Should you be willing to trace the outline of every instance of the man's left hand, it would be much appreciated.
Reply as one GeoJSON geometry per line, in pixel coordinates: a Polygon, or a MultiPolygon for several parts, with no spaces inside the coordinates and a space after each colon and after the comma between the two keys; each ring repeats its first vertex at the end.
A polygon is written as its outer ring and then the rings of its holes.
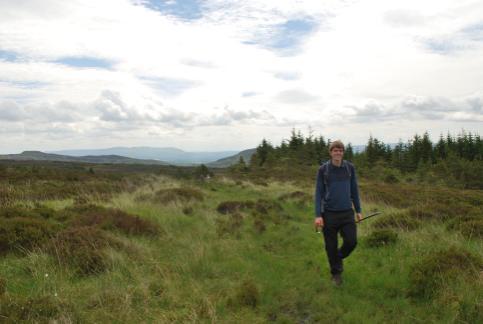
{"type": "Polygon", "coordinates": [[[357,222],[358,221],[359,221],[363,218],[362,213],[356,213],[357,222]]]}

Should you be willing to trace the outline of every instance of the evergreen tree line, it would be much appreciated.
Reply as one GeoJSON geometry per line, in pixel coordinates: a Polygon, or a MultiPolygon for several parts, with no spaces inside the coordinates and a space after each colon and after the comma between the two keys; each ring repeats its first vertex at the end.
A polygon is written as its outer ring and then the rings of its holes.
{"type": "MultiPolygon", "coordinates": [[[[329,154],[328,149],[331,143],[330,139],[326,140],[324,136],[315,137],[311,134],[306,137],[299,131],[292,130],[290,138],[282,141],[279,146],[274,146],[264,138],[261,144],[257,147],[256,151],[252,156],[249,163],[251,168],[269,167],[275,165],[285,164],[296,165],[305,165],[307,166],[318,165],[329,159],[329,154]]],[[[348,143],[345,148],[345,158],[349,160],[353,160],[354,154],[352,145],[348,143]]]]}
{"type": "MultiPolygon", "coordinates": [[[[458,183],[461,187],[474,188],[483,188],[483,144],[480,135],[463,131],[455,136],[449,133],[445,136],[441,135],[437,142],[432,142],[427,131],[422,135],[417,134],[405,143],[401,141],[394,145],[389,145],[371,135],[364,150],[360,152],[355,152],[351,143],[346,143],[344,159],[354,162],[363,175],[371,176],[392,173],[387,179],[395,179],[402,176],[418,175],[420,181],[439,179],[447,184],[458,183]],[[380,172],[382,167],[384,172],[380,172]]],[[[302,176],[330,158],[328,148],[332,141],[322,136],[315,137],[312,133],[305,137],[300,131],[292,130],[290,137],[282,141],[280,145],[274,146],[264,138],[247,164],[241,157],[238,164],[232,167],[232,171],[243,172],[248,172],[252,171],[257,174],[264,171],[288,172],[302,176]]]]}
{"type": "Polygon", "coordinates": [[[435,144],[431,140],[427,131],[421,136],[417,134],[410,140],[406,144],[401,141],[392,148],[388,145],[371,136],[364,151],[355,155],[355,160],[360,164],[370,167],[378,162],[384,162],[389,166],[395,168],[404,173],[416,171],[421,164],[426,164],[433,165],[439,162],[451,159],[461,159],[469,161],[481,161],[483,158],[483,142],[478,134],[468,133],[463,131],[455,136],[448,134],[446,136],[440,135],[439,139],[435,144]]]}

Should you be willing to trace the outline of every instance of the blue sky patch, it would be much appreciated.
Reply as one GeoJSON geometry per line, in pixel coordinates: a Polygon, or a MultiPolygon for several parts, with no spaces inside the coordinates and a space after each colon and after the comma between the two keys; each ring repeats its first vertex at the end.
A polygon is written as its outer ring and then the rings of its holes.
{"type": "Polygon", "coordinates": [[[157,77],[141,77],[140,79],[144,81],[148,85],[161,94],[171,96],[175,96],[180,94],[196,86],[200,85],[200,82],[184,79],[167,78],[157,77]]]}
{"type": "Polygon", "coordinates": [[[201,0],[148,0],[143,3],[143,5],[153,10],[159,11],[163,14],[171,15],[182,19],[191,20],[198,19],[202,17],[203,15],[201,3],[201,0]]]}
{"type": "Polygon", "coordinates": [[[289,20],[282,24],[276,26],[276,32],[273,39],[272,43],[270,45],[274,48],[280,48],[278,49],[297,47],[302,41],[304,36],[308,35],[314,30],[317,25],[313,20],[309,19],[295,19],[293,20],[289,20]]]}
{"type": "Polygon", "coordinates": [[[14,52],[3,50],[0,49],[0,60],[2,60],[12,62],[17,60],[17,54],[14,52]]]}
{"type": "Polygon", "coordinates": [[[72,67],[87,68],[93,68],[112,69],[113,62],[103,59],[91,57],[65,57],[60,59],[54,61],[54,62],[72,67]]]}
{"type": "Polygon", "coordinates": [[[243,42],[250,45],[256,44],[275,51],[282,55],[293,55],[297,53],[304,39],[316,30],[319,24],[311,17],[305,17],[307,18],[291,19],[281,24],[275,25],[270,27],[270,32],[261,36],[262,37],[256,35],[254,39],[243,42]]]}
{"type": "Polygon", "coordinates": [[[468,26],[462,30],[463,34],[470,39],[474,41],[483,41],[483,22],[479,23],[468,26]]]}

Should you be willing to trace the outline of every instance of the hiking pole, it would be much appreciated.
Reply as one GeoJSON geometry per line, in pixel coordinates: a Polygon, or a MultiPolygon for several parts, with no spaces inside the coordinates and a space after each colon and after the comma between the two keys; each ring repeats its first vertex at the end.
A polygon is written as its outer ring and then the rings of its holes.
{"type": "Polygon", "coordinates": [[[366,219],[372,217],[376,216],[382,213],[383,212],[376,212],[374,213],[369,215],[355,222],[357,223],[361,222],[366,219]]]}

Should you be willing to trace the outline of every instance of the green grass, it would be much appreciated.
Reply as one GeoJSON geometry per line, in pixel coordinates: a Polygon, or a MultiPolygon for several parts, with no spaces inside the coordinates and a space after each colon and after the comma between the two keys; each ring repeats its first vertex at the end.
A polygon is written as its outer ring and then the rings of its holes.
{"type": "MultiPolygon", "coordinates": [[[[114,232],[115,237],[130,247],[126,250],[106,249],[108,271],[81,277],[70,266],[59,267],[54,257],[43,252],[41,248],[21,254],[8,254],[0,258],[0,277],[6,280],[6,291],[1,300],[0,314],[7,317],[40,322],[56,319],[60,322],[175,322],[264,323],[272,321],[279,323],[385,323],[389,322],[406,323],[471,323],[481,320],[482,287],[481,276],[475,278],[468,274],[446,283],[429,298],[415,298],[407,295],[411,288],[410,272],[431,253],[453,245],[481,258],[483,250],[481,240],[469,240],[457,231],[449,231],[444,223],[432,220],[415,229],[405,230],[394,229],[398,234],[397,242],[388,246],[372,247],[367,244],[367,238],[375,229],[376,218],[358,224],[358,246],[344,264],[344,284],[339,288],[332,286],[322,235],[314,233],[312,203],[302,204],[290,200],[278,201],[280,195],[300,190],[312,196],[312,188],[291,183],[271,182],[266,186],[220,178],[204,183],[175,179],[163,176],[137,190],[120,193],[107,202],[94,199],[89,201],[109,207],[116,208],[154,222],[161,228],[157,237],[135,236],[114,232]],[[221,236],[217,232],[218,220],[229,221],[232,216],[219,214],[215,209],[223,200],[256,201],[261,198],[280,202],[287,217],[277,221],[277,212],[261,216],[267,230],[260,232],[255,229],[253,210],[243,210],[240,228],[221,236]],[[135,199],[140,195],[154,193],[162,188],[195,187],[203,192],[204,200],[160,202],[135,199]],[[20,314],[11,302],[32,307],[31,314],[20,314]],[[187,216],[182,209],[188,205],[194,212],[187,216]],[[35,312],[35,308],[53,309],[50,313],[35,312]],[[47,306],[33,299],[48,297],[47,306]]],[[[380,203],[371,195],[371,201],[363,202],[364,211],[380,210],[389,213],[406,210],[380,203]]],[[[60,210],[73,204],[73,200],[45,201],[49,207],[60,210]]],[[[474,196],[482,197],[483,193],[475,191],[474,196]]]]}

